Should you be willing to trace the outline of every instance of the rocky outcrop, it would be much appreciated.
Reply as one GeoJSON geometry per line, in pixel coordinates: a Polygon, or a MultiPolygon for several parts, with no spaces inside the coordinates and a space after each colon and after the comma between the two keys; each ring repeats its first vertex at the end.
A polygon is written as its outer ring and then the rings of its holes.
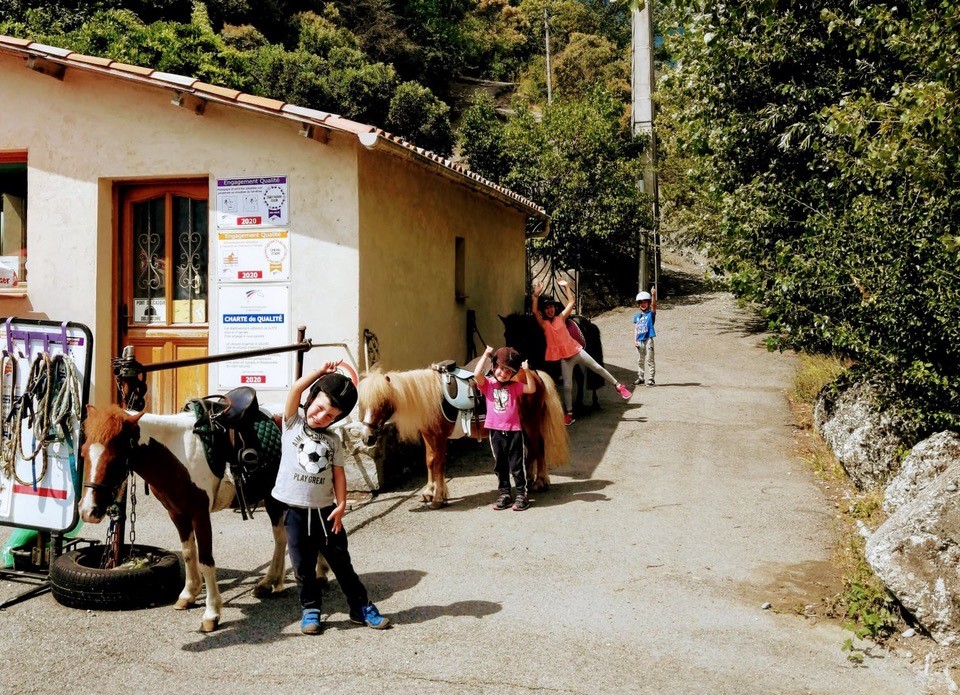
{"type": "Polygon", "coordinates": [[[901,507],[913,501],[917,496],[920,490],[939,477],[953,464],[960,462],[960,435],[950,432],[940,432],[918,443],[904,460],[898,473],[887,487],[883,504],[884,511],[889,515],[893,514],[901,507]]]}
{"type": "Polygon", "coordinates": [[[828,387],[823,391],[814,408],[814,424],[820,435],[830,447],[854,484],[860,489],[878,487],[886,484],[899,471],[901,453],[912,445],[915,440],[910,428],[894,414],[879,410],[874,390],[866,384],[856,384],[838,394],[828,387]]]}
{"type": "Polygon", "coordinates": [[[912,496],[899,495],[896,510],[867,541],[866,558],[877,575],[890,591],[930,634],[940,644],[953,644],[960,633],[960,544],[960,459],[955,457],[949,462],[945,459],[927,470],[942,468],[940,473],[920,484],[898,483],[900,489],[913,492],[912,496]]]}
{"type": "Polygon", "coordinates": [[[814,425],[859,489],[874,489],[886,486],[883,507],[889,518],[867,539],[866,558],[880,580],[933,638],[943,645],[955,644],[960,638],[960,462],[960,435],[943,431],[917,443],[903,459],[902,454],[916,439],[915,432],[893,413],[881,411],[877,406],[874,391],[868,386],[860,383],[839,393],[829,388],[824,390],[814,409],[814,425]]]}

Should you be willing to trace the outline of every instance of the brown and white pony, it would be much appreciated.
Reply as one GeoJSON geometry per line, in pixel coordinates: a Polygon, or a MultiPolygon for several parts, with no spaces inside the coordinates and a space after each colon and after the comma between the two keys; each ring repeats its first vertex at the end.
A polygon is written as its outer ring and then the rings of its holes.
{"type": "MultiPolygon", "coordinates": [[[[426,455],[427,482],[420,496],[434,510],[444,505],[448,498],[445,471],[447,441],[455,431],[455,424],[444,417],[441,406],[442,398],[441,377],[435,369],[419,369],[410,371],[368,372],[360,380],[358,386],[362,429],[361,440],[368,446],[375,444],[383,425],[389,421],[395,424],[399,439],[405,442],[416,442],[422,437],[426,455]]],[[[528,479],[533,481],[532,490],[539,491],[549,487],[548,469],[566,465],[569,453],[569,439],[563,420],[563,408],[553,381],[545,372],[529,370],[527,374],[532,375],[537,384],[536,392],[520,397],[520,416],[527,446],[528,479]]],[[[486,436],[486,430],[480,426],[471,435],[480,440],[486,436]]]]}
{"type": "MultiPolygon", "coordinates": [[[[217,476],[208,465],[200,437],[194,433],[195,417],[191,411],[167,416],[128,412],[114,405],[98,408],[88,404],[84,426],[85,440],[83,451],[86,467],[85,490],[80,503],[80,517],[87,523],[100,523],[130,470],[142,477],[167,511],[179,534],[186,571],[186,582],[174,608],[185,609],[195,604],[202,587],[206,585],[206,603],[201,625],[201,632],[210,632],[218,628],[223,604],[217,583],[212,547],[211,513],[229,506],[234,498],[235,486],[229,478],[217,476]]],[[[248,502],[262,498],[273,529],[274,552],[265,577],[256,586],[254,594],[261,598],[283,588],[286,536],[283,524],[283,506],[269,495],[276,477],[278,464],[264,468],[259,485],[263,490],[248,492],[248,502]]]]}

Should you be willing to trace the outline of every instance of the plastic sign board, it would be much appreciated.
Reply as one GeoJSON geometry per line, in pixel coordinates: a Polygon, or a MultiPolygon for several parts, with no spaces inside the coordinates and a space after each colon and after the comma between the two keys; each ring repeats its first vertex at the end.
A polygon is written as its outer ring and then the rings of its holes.
{"type": "MultiPolygon", "coordinates": [[[[223,285],[218,288],[218,306],[220,314],[218,324],[218,348],[221,353],[241,352],[291,344],[290,287],[285,285],[223,285]]],[[[219,387],[227,389],[243,385],[256,388],[289,389],[292,367],[291,352],[227,361],[220,364],[218,371],[219,387]]]]}
{"type": "Polygon", "coordinates": [[[77,506],[82,492],[83,464],[80,450],[81,424],[89,394],[89,382],[93,345],[90,330],[82,324],[10,318],[0,320],[0,341],[5,353],[0,370],[1,383],[0,414],[3,418],[0,476],[0,524],[60,533],[73,528],[79,519],[77,506]],[[62,389],[69,388],[71,370],[76,376],[76,394],[81,402],[74,402],[63,428],[51,427],[42,439],[34,430],[32,413],[38,412],[45,398],[55,399],[62,389]],[[45,355],[53,366],[52,388],[43,393],[25,394],[34,363],[39,362],[38,368],[43,367],[45,355]]]}
{"type": "Polygon", "coordinates": [[[269,230],[255,231],[238,230],[218,232],[217,256],[218,260],[217,275],[219,281],[224,283],[241,282],[288,281],[290,277],[290,239],[288,230],[269,230]]]}
{"type": "Polygon", "coordinates": [[[216,216],[218,229],[243,228],[258,228],[280,226],[287,226],[289,219],[289,200],[287,176],[253,176],[251,177],[217,179],[216,194],[216,216]]]}

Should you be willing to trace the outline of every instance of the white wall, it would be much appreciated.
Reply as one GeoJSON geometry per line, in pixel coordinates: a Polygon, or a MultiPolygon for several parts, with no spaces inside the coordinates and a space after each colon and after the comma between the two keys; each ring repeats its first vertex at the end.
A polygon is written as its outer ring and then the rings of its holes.
{"type": "MultiPolygon", "coordinates": [[[[354,135],[333,134],[327,145],[300,137],[297,124],[209,102],[203,116],[170,104],[174,91],[142,86],[69,68],[61,81],[25,68],[22,59],[0,54],[0,93],[5,105],[0,111],[0,150],[28,149],[29,297],[19,300],[0,297],[0,314],[75,321],[88,325],[95,336],[93,402],[109,401],[113,386],[108,359],[116,354],[114,331],[116,300],[112,185],[115,181],[178,177],[210,177],[211,240],[215,244],[215,178],[260,175],[286,175],[289,181],[293,312],[290,338],[293,343],[297,324],[305,324],[313,342],[347,342],[350,347],[350,361],[358,361],[358,246],[357,143],[354,135]]],[[[307,356],[307,368],[323,359],[344,357],[343,350],[315,350],[307,356]]],[[[216,282],[210,282],[210,317],[216,317],[216,282]]],[[[211,353],[217,353],[215,324],[210,325],[211,353]]],[[[210,251],[210,274],[215,272],[216,255],[210,251]]],[[[209,383],[217,383],[213,367],[209,383]]]]}

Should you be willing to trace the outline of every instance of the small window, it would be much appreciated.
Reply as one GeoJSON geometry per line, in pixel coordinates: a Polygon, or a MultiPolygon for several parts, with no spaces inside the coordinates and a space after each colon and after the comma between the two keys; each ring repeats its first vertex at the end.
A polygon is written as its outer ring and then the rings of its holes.
{"type": "Polygon", "coordinates": [[[466,293],[465,276],[465,239],[462,237],[455,237],[455,297],[457,302],[465,302],[468,297],[466,293]]]}
{"type": "Polygon", "coordinates": [[[27,163],[26,152],[22,151],[7,152],[0,151],[0,291],[16,288],[22,292],[23,287],[16,287],[26,282],[27,238],[27,163]]]}

